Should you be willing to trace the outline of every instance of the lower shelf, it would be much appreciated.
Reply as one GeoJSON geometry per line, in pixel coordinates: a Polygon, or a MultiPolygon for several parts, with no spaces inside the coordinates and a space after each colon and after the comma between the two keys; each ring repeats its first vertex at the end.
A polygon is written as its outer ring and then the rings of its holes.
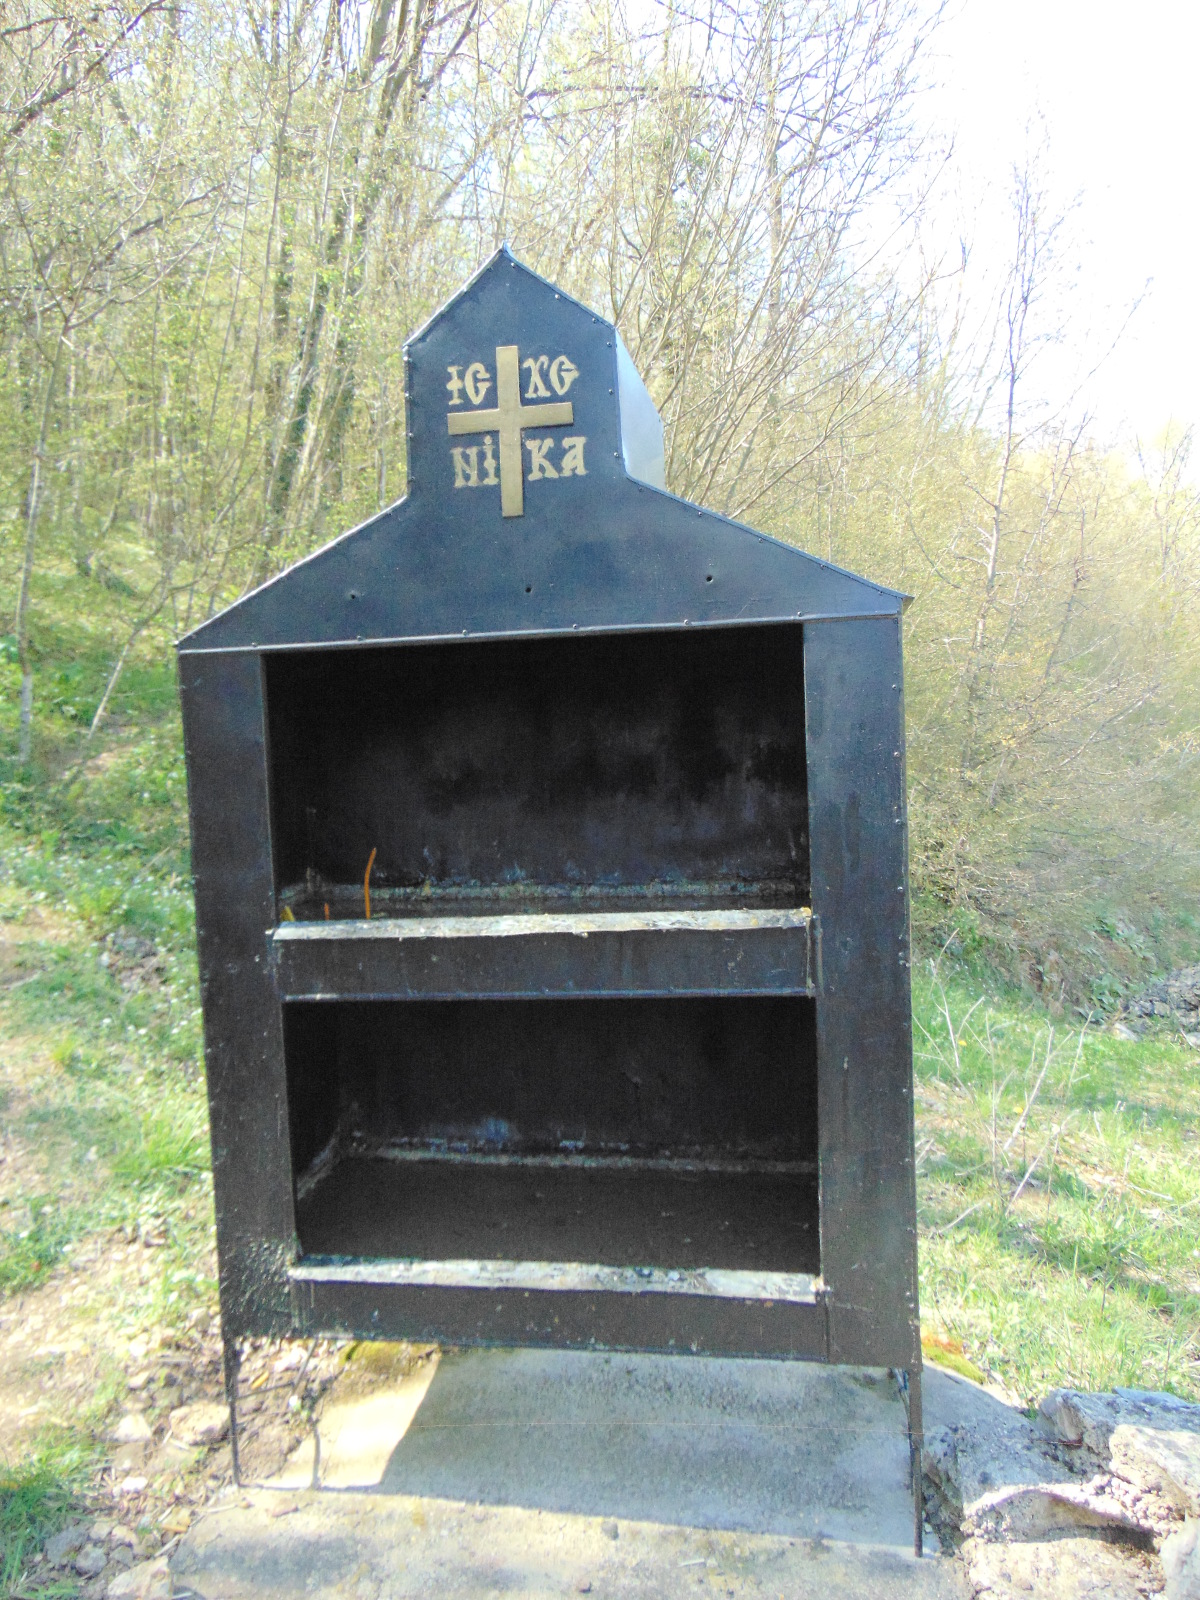
{"type": "Polygon", "coordinates": [[[534,1288],[577,1287],[809,1299],[819,1267],[817,1175],[802,1167],[576,1158],[431,1157],[403,1155],[345,1155],[297,1202],[297,1225],[303,1257],[294,1275],[347,1276],[350,1257],[361,1281],[534,1288]]]}

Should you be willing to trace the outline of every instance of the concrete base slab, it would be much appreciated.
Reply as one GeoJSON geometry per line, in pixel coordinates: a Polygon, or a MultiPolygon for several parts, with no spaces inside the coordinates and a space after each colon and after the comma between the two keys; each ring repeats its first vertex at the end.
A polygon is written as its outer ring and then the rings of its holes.
{"type": "Polygon", "coordinates": [[[822,1368],[796,1362],[493,1349],[444,1355],[409,1429],[397,1443],[378,1486],[389,1492],[709,1528],[738,1529],[912,1548],[912,1512],[905,1410],[895,1383],[885,1372],[822,1368]]]}
{"type": "Polygon", "coordinates": [[[583,1594],[614,1600],[624,1596],[684,1600],[735,1597],[755,1600],[966,1600],[961,1565],[943,1558],[917,1559],[889,1549],[551,1513],[516,1507],[473,1506],[416,1496],[311,1492],[289,1497],[282,1492],[257,1490],[197,1523],[171,1561],[177,1600],[190,1593],[199,1600],[336,1600],[407,1600],[411,1596],[445,1596],[460,1600],[492,1600],[499,1595],[529,1600],[583,1594]]]}
{"type": "Polygon", "coordinates": [[[938,1558],[914,1559],[905,1411],[895,1383],[886,1372],[813,1367],[801,1363],[522,1350],[456,1352],[372,1393],[335,1391],[318,1422],[318,1437],[294,1456],[279,1479],[232,1500],[192,1529],[172,1560],[176,1583],[206,1600],[273,1600],[286,1594],[353,1595],[375,1600],[420,1593],[462,1596],[584,1593],[677,1595],[904,1596],[950,1600],[965,1593],[960,1564],[938,1558]]]}

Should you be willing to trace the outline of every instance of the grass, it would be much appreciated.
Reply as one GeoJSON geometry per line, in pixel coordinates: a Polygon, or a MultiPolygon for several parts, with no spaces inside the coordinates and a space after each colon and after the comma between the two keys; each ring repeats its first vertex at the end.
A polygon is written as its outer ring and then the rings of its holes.
{"type": "Polygon", "coordinates": [[[923,1320],[933,1332],[1030,1403],[1052,1386],[1157,1388],[1200,1401],[1200,1053],[1167,1029],[1133,1042],[1097,1027],[1068,1027],[1016,995],[987,996],[933,962],[915,975],[914,1019],[923,1320]]]}
{"type": "MultiPolygon", "coordinates": [[[[187,847],[184,775],[169,669],[141,663],[130,682],[136,716],[116,723],[99,749],[81,748],[89,712],[72,700],[74,722],[51,706],[42,728],[43,771],[35,783],[0,767],[0,1116],[7,1148],[17,1154],[0,1171],[0,1296],[48,1285],[88,1240],[150,1239],[145,1272],[113,1289],[111,1303],[96,1303],[99,1287],[78,1308],[85,1337],[90,1317],[116,1352],[141,1333],[182,1329],[191,1310],[215,1305],[208,1143],[187,847]]],[[[60,1423],[0,1446],[0,1598],[21,1593],[30,1555],[51,1531],[86,1511],[106,1452],[104,1441],[124,1385],[124,1368],[110,1354],[97,1362],[94,1391],[60,1423]]],[[[40,1583],[39,1594],[75,1593],[76,1579],[40,1583]]],[[[90,678],[103,681],[100,658],[90,678]]]]}
{"type": "MultiPolygon", "coordinates": [[[[94,1447],[73,1438],[46,1438],[19,1465],[7,1467],[0,1463],[0,1596],[17,1595],[31,1555],[49,1535],[78,1511],[95,1470],[97,1453],[94,1447]]],[[[64,1579],[39,1586],[40,1596],[71,1595],[77,1593],[77,1581],[64,1579]]]]}
{"type": "Polygon", "coordinates": [[[20,1206],[21,1215],[16,1226],[0,1230],[0,1294],[15,1292],[33,1285],[52,1267],[62,1259],[65,1246],[72,1234],[71,1220],[52,1195],[37,1195],[20,1206]]]}
{"type": "MultiPolygon", "coordinates": [[[[169,668],[149,657],[132,664],[102,742],[84,747],[84,732],[104,680],[106,653],[95,648],[40,723],[37,782],[0,767],[0,1109],[6,1138],[24,1153],[0,1191],[0,1297],[36,1288],[95,1237],[153,1238],[153,1268],[102,1311],[106,1324],[127,1341],[152,1328],[182,1327],[193,1308],[214,1306],[211,1197],[181,749],[169,668]]],[[[1200,1054],[1164,1030],[1134,1042],[1052,1012],[998,978],[974,950],[914,970],[917,1131],[924,1342],[930,1359],[972,1376],[996,1377],[1027,1403],[1053,1385],[1161,1387],[1200,1400],[1200,1249],[1200,1054]]],[[[95,1475],[124,1374],[116,1364],[76,1416],[0,1458],[0,1597],[13,1595],[33,1547],[78,1509],[95,1475]]]]}

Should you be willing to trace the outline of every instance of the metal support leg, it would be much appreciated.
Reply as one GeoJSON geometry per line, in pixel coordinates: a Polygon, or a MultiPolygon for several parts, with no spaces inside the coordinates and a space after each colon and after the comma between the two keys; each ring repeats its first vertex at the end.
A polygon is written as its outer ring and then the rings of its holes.
{"type": "Polygon", "coordinates": [[[234,1485],[241,1488],[239,1448],[238,1411],[237,1404],[241,1353],[239,1340],[223,1336],[223,1350],[225,1391],[229,1413],[232,1474],[234,1485]]]}
{"type": "Polygon", "coordinates": [[[908,1426],[911,1476],[914,1508],[914,1552],[918,1558],[923,1555],[923,1538],[924,1520],[922,1463],[923,1447],[922,1370],[920,1364],[907,1370],[908,1426]]]}

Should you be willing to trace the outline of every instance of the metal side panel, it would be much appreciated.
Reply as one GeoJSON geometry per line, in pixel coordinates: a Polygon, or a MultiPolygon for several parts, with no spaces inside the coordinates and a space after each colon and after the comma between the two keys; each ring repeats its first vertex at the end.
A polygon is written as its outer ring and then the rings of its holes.
{"type": "Polygon", "coordinates": [[[263,932],[275,921],[261,668],[258,656],[243,654],[180,655],[179,660],[185,748],[187,763],[201,996],[203,1009],[223,1327],[227,1336],[285,1330],[291,1320],[285,1266],[295,1242],[281,1013],[263,932]]]}
{"type": "Polygon", "coordinates": [[[831,1356],[838,1361],[911,1367],[920,1363],[916,1260],[909,924],[900,618],[820,622],[805,628],[805,670],[813,909],[822,927],[823,992],[817,1002],[822,1272],[830,1291],[831,1356]]]}

